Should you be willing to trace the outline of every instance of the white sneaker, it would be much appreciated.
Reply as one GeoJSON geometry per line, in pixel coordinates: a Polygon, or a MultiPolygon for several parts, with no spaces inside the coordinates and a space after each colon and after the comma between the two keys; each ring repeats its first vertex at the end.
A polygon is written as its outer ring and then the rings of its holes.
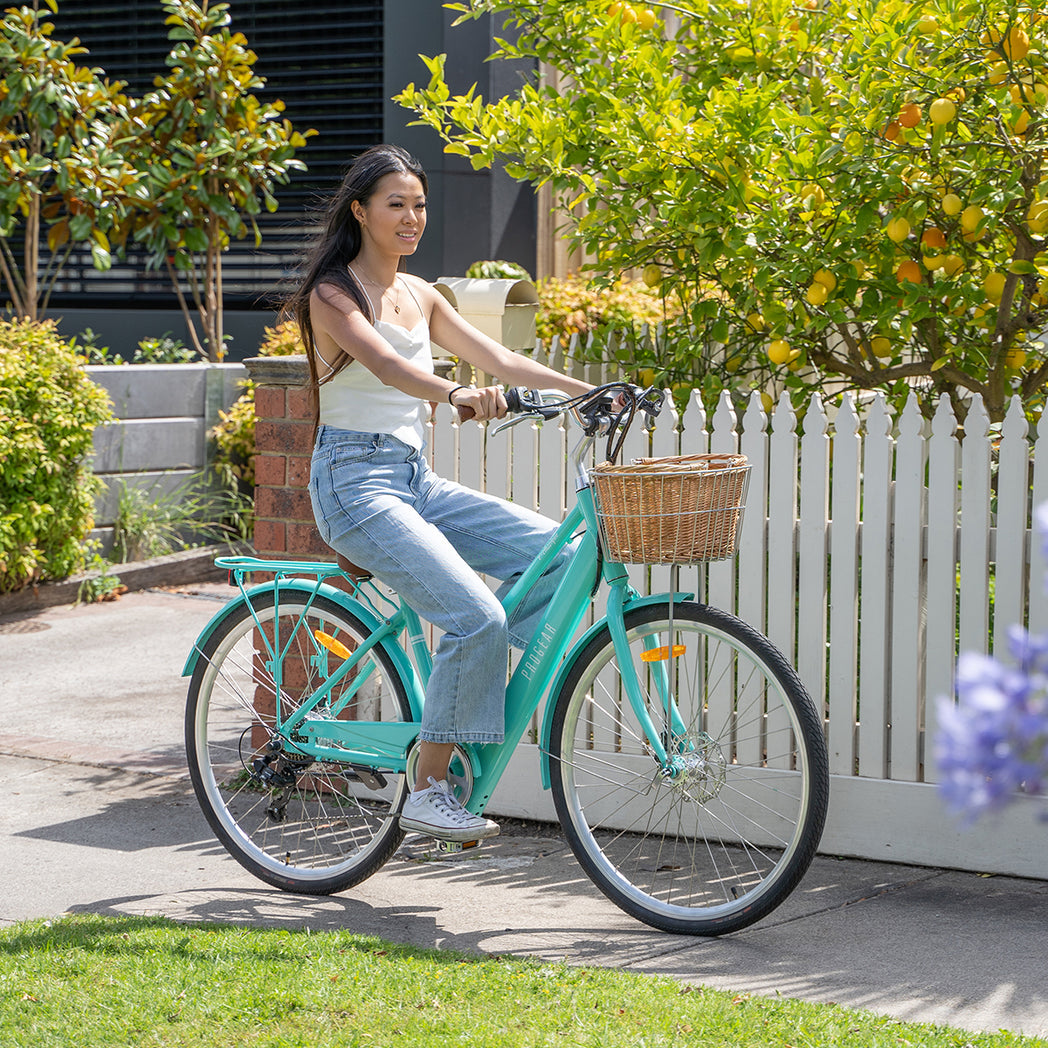
{"type": "Polygon", "coordinates": [[[427,834],[439,840],[458,842],[469,842],[497,836],[501,830],[497,823],[467,811],[453,794],[445,781],[438,782],[430,776],[428,788],[410,794],[403,807],[399,822],[401,829],[427,834]]]}

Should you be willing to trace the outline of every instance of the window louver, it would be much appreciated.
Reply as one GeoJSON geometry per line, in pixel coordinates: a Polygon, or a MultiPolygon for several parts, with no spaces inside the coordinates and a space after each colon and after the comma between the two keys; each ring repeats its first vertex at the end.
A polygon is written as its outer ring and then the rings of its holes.
{"type": "MultiPolygon", "coordinates": [[[[306,10],[288,0],[236,0],[231,4],[232,28],[243,33],[258,57],[254,68],[266,81],[263,97],[283,99],[286,116],[298,130],[317,129],[299,155],[309,169],[295,174],[288,186],[278,187],[279,211],[257,216],[263,239],[257,250],[252,236],[234,242],[223,258],[224,289],[227,306],[259,307],[294,265],[308,236],[308,209],[337,185],[348,163],[360,151],[382,140],[383,3],[352,0],[315,5],[306,10]]],[[[150,89],[155,77],[164,73],[169,44],[161,4],[66,0],[55,20],[55,38],[67,41],[76,35],[89,52],[79,62],[103,69],[109,78],[126,81],[130,92],[140,94],[150,89]]],[[[52,297],[51,308],[116,304],[170,308],[176,303],[165,272],[146,272],[144,255],[129,247],[127,259],[105,274],[93,269],[88,252],[72,256],[52,297]]]]}

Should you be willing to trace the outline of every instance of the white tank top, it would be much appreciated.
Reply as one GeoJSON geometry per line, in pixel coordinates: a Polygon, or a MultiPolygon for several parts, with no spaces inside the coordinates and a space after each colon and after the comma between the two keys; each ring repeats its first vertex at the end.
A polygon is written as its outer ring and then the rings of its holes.
{"type": "MultiPolygon", "coordinates": [[[[365,366],[358,361],[353,361],[332,378],[319,386],[319,422],[333,427],[361,432],[389,434],[420,450],[424,443],[425,404],[418,399],[382,382],[365,366]]],[[[410,330],[390,322],[379,320],[374,323],[374,328],[405,361],[432,374],[434,369],[428,326],[424,317],[410,330]]],[[[373,317],[378,314],[364,290],[373,317]]],[[[410,288],[405,282],[421,314],[421,307],[410,288]]]]}

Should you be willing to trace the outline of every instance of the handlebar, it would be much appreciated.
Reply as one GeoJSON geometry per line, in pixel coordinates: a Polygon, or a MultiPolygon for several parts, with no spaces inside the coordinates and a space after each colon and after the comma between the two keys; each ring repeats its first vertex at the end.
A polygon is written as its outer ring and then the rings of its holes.
{"type": "Polygon", "coordinates": [[[619,400],[619,409],[641,410],[652,419],[659,414],[663,405],[664,393],[653,386],[646,389],[626,382],[615,382],[599,386],[588,392],[575,397],[564,397],[557,399],[558,395],[524,387],[511,387],[504,392],[508,410],[513,413],[534,414],[549,419],[570,410],[583,417],[604,414],[616,414],[614,407],[619,400]]]}
{"type": "Polygon", "coordinates": [[[614,461],[639,409],[650,420],[657,417],[663,407],[664,393],[653,386],[646,389],[624,382],[615,382],[602,385],[576,397],[565,397],[525,387],[511,387],[504,394],[509,411],[525,417],[529,415],[549,420],[569,411],[576,416],[585,434],[592,437],[602,433],[608,434],[607,461],[614,461]]]}

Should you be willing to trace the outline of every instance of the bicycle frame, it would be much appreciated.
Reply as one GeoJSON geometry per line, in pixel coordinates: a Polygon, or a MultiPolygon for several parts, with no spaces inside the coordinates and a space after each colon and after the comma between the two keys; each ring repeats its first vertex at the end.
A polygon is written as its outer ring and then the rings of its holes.
{"type": "MultiPolygon", "coordinates": [[[[405,771],[410,747],[417,737],[432,660],[417,613],[402,601],[386,616],[376,602],[389,600],[369,581],[355,582],[352,597],[325,581],[343,573],[333,564],[228,557],[215,562],[231,571],[242,596],[215,615],[202,634],[182,673],[192,674],[204,641],[233,609],[247,604],[267,648],[266,667],[273,678],[280,735],[294,736],[293,747],[318,759],[405,771]],[[326,667],[330,649],[320,641],[313,659],[326,678],[320,687],[288,713],[282,712],[282,651],[279,635],[269,641],[251,603],[254,594],[275,591],[278,605],[282,592],[309,593],[306,610],[320,594],[343,605],[371,629],[367,638],[351,651],[336,652],[341,662],[328,676],[326,667]],[[385,649],[408,684],[413,721],[333,720],[352,699],[375,665],[372,661],[353,686],[340,691],[337,702],[325,707],[325,717],[311,716],[377,645],[385,649]],[[275,573],[275,581],[247,589],[244,578],[257,571],[275,573]],[[410,660],[399,641],[405,633],[410,660]]],[[[576,503],[538,557],[504,597],[503,606],[510,615],[584,523],[585,527],[554,595],[508,682],[505,709],[505,742],[498,744],[470,744],[462,747],[472,765],[473,789],[465,807],[479,813],[485,808],[541,700],[553,684],[551,695],[593,633],[607,625],[617,654],[625,693],[646,733],[653,755],[671,775],[674,755],[666,751],[670,737],[685,735],[667,674],[655,659],[653,676],[665,721],[662,729],[653,722],[630,656],[622,615],[630,608],[653,602],[688,599],[692,594],[676,593],[643,598],[631,587],[625,565],[601,559],[597,538],[599,530],[592,489],[582,461],[595,437],[581,439],[573,455],[576,472],[576,503]],[[601,579],[609,586],[608,613],[568,649],[601,579]]],[[[548,703],[541,733],[542,782],[549,786],[547,744],[553,703],[548,703]]],[[[646,641],[647,650],[658,648],[657,637],[646,641]]]]}

